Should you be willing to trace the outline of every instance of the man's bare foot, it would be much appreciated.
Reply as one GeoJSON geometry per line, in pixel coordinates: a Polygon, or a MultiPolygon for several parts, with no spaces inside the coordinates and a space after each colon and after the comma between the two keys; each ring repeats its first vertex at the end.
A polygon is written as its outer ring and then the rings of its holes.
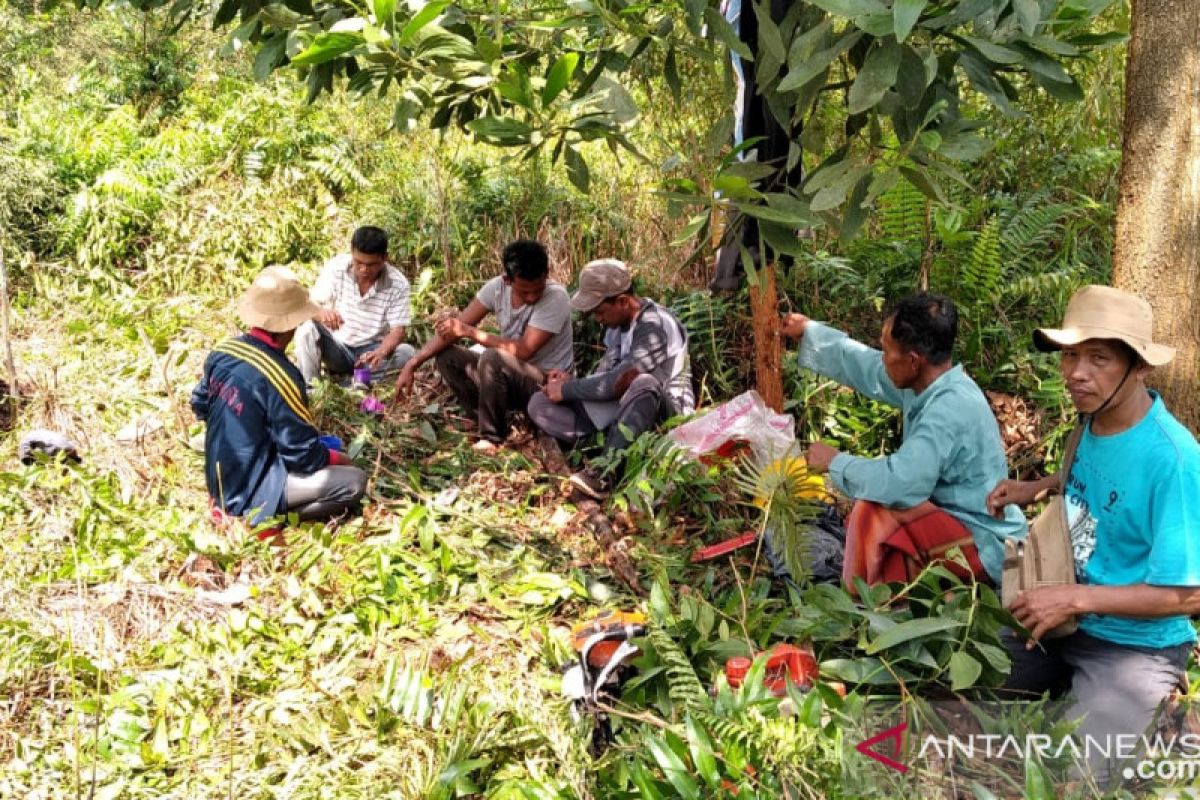
{"type": "Polygon", "coordinates": [[[486,439],[481,439],[471,446],[473,450],[478,453],[488,455],[492,455],[496,453],[500,450],[500,445],[486,439]]]}

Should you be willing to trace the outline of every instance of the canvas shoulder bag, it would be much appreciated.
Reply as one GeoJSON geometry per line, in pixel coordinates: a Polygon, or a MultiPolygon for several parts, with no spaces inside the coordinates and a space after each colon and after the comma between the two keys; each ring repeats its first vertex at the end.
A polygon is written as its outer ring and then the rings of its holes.
{"type": "MultiPolygon", "coordinates": [[[[1059,476],[1058,493],[1052,497],[1038,516],[1030,523],[1027,537],[1023,540],[1005,540],[1001,594],[1004,607],[1009,609],[1020,592],[1044,586],[1076,584],[1075,565],[1064,499],[1065,481],[1070,471],[1080,439],[1088,422],[1088,418],[1081,418],[1068,437],[1059,476]]],[[[1078,618],[1073,616],[1067,621],[1046,633],[1043,638],[1058,638],[1074,632],[1078,626],[1078,618]]]]}

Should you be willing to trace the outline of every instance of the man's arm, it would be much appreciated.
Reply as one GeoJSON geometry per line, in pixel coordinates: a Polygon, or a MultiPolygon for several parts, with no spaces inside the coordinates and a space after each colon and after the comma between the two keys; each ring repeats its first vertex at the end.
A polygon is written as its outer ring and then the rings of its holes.
{"type": "Polygon", "coordinates": [[[1020,593],[1010,609],[1014,615],[1031,633],[1028,647],[1032,647],[1041,636],[1076,615],[1087,614],[1101,614],[1141,619],[1152,619],[1180,615],[1190,616],[1200,612],[1200,587],[1157,586],[1142,583],[1122,586],[1085,585],[1081,584],[1041,587],[1020,593]]]}
{"type": "Polygon", "coordinates": [[[210,404],[207,375],[208,374],[204,374],[191,393],[190,402],[191,407],[196,417],[201,421],[207,421],[210,404]]]}
{"type": "Polygon", "coordinates": [[[523,361],[529,361],[554,336],[553,332],[540,329],[527,325],[520,339],[508,338],[482,330],[474,323],[470,323],[461,318],[446,320],[438,326],[438,334],[450,338],[451,342],[461,338],[468,339],[487,348],[508,353],[523,361]]]}
{"type": "Polygon", "coordinates": [[[406,331],[405,327],[396,327],[390,329],[386,335],[382,338],[376,348],[360,356],[355,366],[366,366],[372,369],[376,369],[387,360],[403,341],[406,331]]]}
{"type": "Polygon", "coordinates": [[[897,407],[902,406],[903,394],[888,377],[882,362],[882,353],[850,338],[847,334],[798,314],[788,314],[781,319],[780,334],[783,338],[800,339],[798,361],[801,366],[850,387],[872,399],[897,407]]]}
{"type": "Polygon", "coordinates": [[[341,315],[336,309],[336,301],[334,290],[337,268],[345,269],[346,265],[344,257],[334,257],[325,263],[310,294],[310,299],[323,309],[313,317],[315,321],[330,330],[336,330],[340,328],[344,321],[341,315]]]}
{"type": "MultiPolygon", "coordinates": [[[[416,370],[423,364],[448,348],[460,337],[443,336],[441,332],[442,324],[438,324],[434,334],[410,360],[406,362],[397,379],[395,400],[405,396],[411,388],[415,378],[416,370]]],[[[469,326],[476,326],[490,311],[477,299],[473,299],[464,310],[459,313],[456,321],[469,326]]]]}
{"type": "Polygon", "coordinates": [[[565,400],[576,401],[588,400],[593,401],[613,400],[620,397],[619,389],[622,378],[630,373],[654,374],[668,359],[669,338],[660,323],[643,323],[635,327],[629,353],[603,371],[598,371],[591,376],[566,382],[562,387],[562,395],[565,400]]]}
{"type": "Polygon", "coordinates": [[[922,420],[913,428],[899,449],[894,454],[878,458],[864,458],[841,453],[834,455],[829,463],[829,474],[836,488],[850,498],[870,501],[897,508],[911,508],[929,499],[937,483],[943,464],[951,457],[956,438],[953,432],[922,420]]]}

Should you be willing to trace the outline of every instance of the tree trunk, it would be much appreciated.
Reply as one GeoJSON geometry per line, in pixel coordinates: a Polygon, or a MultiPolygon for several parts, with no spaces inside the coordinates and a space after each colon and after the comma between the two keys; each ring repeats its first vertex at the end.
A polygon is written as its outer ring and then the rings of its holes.
{"type": "Polygon", "coordinates": [[[1195,433],[1200,430],[1200,3],[1195,0],[1133,0],[1126,72],[1123,154],[1116,218],[1113,285],[1146,298],[1154,307],[1156,340],[1178,349],[1173,363],[1156,370],[1150,382],[1162,393],[1169,409],[1195,433]]]}
{"type": "Polygon", "coordinates": [[[750,285],[749,290],[755,351],[756,387],[765,404],[777,413],[783,413],[784,398],[781,366],[782,358],[782,344],[779,338],[779,316],[774,264],[762,264],[757,272],[757,285],[750,285]]]}

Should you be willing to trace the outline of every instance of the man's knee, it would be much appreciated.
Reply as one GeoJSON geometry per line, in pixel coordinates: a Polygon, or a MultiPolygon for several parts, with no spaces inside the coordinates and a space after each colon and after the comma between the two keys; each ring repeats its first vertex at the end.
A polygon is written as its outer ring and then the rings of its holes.
{"type": "Polygon", "coordinates": [[[308,320],[299,325],[296,330],[293,339],[297,348],[311,348],[315,353],[319,340],[319,332],[314,321],[308,320]]]}
{"type": "Polygon", "coordinates": [[[367,476],[364,470],[354,466],[340,466],[331,468],[337,471],[337,501],[350,505],[358,503],[365,494],[367,483],[367,476]]]}
{"type": "Polygon", "coordinates": [[[402,343],[396,347],[389,360],[389,365],[395,368],[400,368],[415,356],[415,348],[407,343],[402,343]]]}
{"type": "Polygon", "coordinates": [[[616,394],[621,400],[630,401],[641,397],[652,396],[661,396],[663,391],[662,383],[652,375],[641,373],[635,369],[630,369],[621,375],[616,384],[616,394]]]}

